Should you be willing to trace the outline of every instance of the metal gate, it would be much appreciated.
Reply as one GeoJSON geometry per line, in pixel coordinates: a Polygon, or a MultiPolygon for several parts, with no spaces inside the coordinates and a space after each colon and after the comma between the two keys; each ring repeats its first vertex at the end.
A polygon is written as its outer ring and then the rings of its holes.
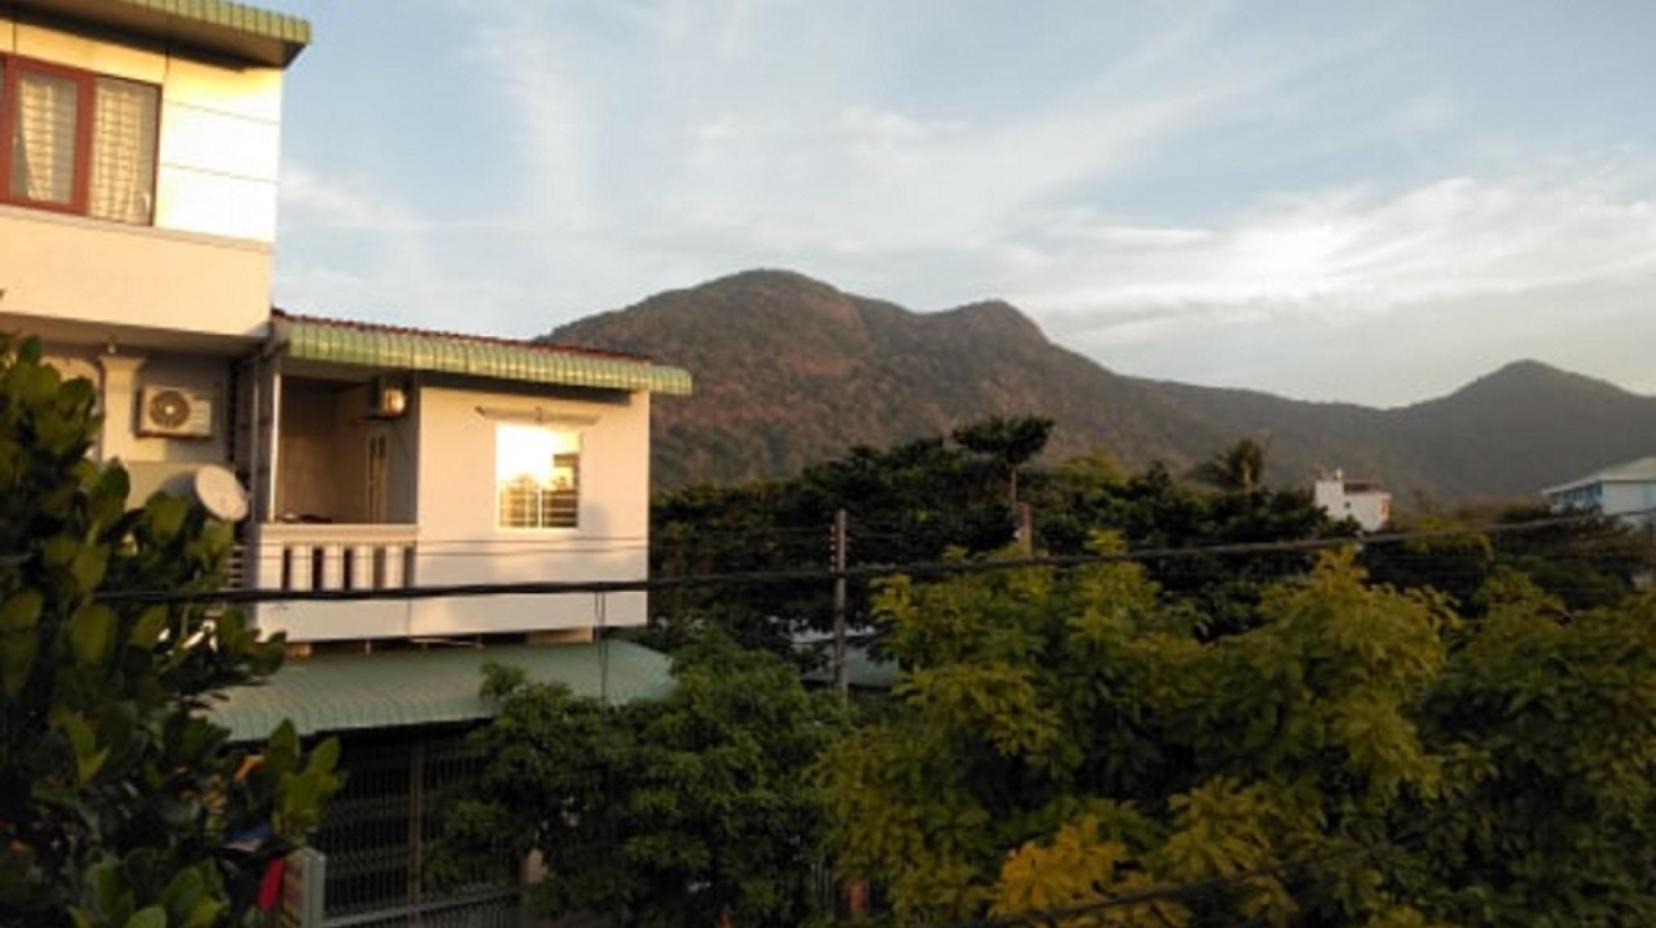
{"type": "Polygon", "coordinates": [[[411,729],[404,732],[381,732],[344,738],[341,764],[349,777],[343,790],[333,798],[312,845],[327,857],[324,928],[391,928],[396,925],[429,928],[519,928],[523,923],[520,887],[511,882],[450,888],[437,894],[421,883],[422,863],[441,826],[436,815],[444,790],[475,770],[483,759],[458,730],[411,729]]]}

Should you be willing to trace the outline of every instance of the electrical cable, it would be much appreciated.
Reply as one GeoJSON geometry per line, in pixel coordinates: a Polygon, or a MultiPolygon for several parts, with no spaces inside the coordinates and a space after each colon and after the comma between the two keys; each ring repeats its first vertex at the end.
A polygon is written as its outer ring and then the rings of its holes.
{"type": "MultiPolygon", "coordinates": [[[[1421,539],[1478,533],[1489,535],[1514,534],[1603,518],[1593,513],[1488,525],[1380,533],[1365,536],[1219,544],[1205,546],[1149,548],[1086,555],[1046,556],[970,561],[946,561],[862,565],[839,571],[818,568],[700,574],[623,580],[533,581],[498,583],[469,583],[376,589],[320,589],[298,590],[246,589],[204,590],[124,590],[103,592],[96,599],[108,603],[153,604],[241,604],[271,602],[409,600],[433,598],[631,592],[738,584],[763,584],[873,578],[897,575],[950,576],[1035,568],[1067,568],[1121,562],[1146,563],[1208,557],[1242,557],[1273,552],[1309,552],[1339,548],[1397,544],[1421,539]]],[[[1623,515],[1637,515],[1656,512],[1654,508],[1623,515]]]]}

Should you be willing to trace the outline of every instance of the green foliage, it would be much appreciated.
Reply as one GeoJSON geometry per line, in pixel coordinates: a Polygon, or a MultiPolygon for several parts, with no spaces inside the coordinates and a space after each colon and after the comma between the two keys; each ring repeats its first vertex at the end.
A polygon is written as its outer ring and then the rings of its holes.
{"type": "Polygon", "coordinates": [[[1656,711],[1656,596],[1647,593],[1619,605],[1573,613],[1521,576],[1506,575],[1489,594],[1487,616],[1463,630],[1447,671],[1429,692],[1422,718],[1428,738],[1457,745],[1478,763],[1465,800],[1432,836],[1428,873],[1418,875],[1421,895],[1452,920],[1465,924],[1628,925],[1656,923],[1656,711]]]}
{"type": "MultiPolygon", "coordinates": [[[[926,439],[883,450],[859,447],[844,457],[810,466],[794,480],[743,485],[691,487],[657,496],[652,509],[652,573],[662,576],[751,571],[822,569],[830,564],[832,522],[836,509],[847,509],[852,527],[851,563],[895,563],[938,559],[953,546],[975,551],[993,550],[1011,539],[1012,519],[998,482],[1004,477],[982,459],[940,439],[926,439]]],[[[745,646],[790,653],[793,633],[806,627],[827,628],[831,620],[829,590],[818,582],[675,590],[651,600],[663,623],[652,643],[670,649],[693,637],[700,625],[716,626],[745,646]]],[[[867,615],[867,599],[859,588],[851,604],[853,616],[867,615]]]]}
{"type": "MultiPolygon", "coordinates": [[[[1129,476],[1095,458],[1076,460],[1050,473],[1032,473],[1026,497],[1034,506],[1036,543],[1041,550],[1056,554],[1082,554],[1097,531],[1116,532],[1134,549],[1164,549],[1337,537],[1352,533],[1353,524],[1332,522],[1306,492],[1255,487],[1248,491],[1211,492],[1175,481],[1165,467],[1157,466],[1129,476]]],[[[1204,634],[1215,635],[1248,627],[1267,584],[1308,573],[1315,559],[1311,554],[1292,552],[1270,552],[1238,557],[1190,556],[1148,563],[1148,575],[1168,596],[1186,602],[1199,617],[1204,634]]]]}
{"type": "Polygon", "coordinates": [[[304,758],[290,725],[276,731],[258,763],[225,745],[226,731],[200,716],[212,693],[271,674],[282,658],[281,641],[261,641],[235,611],[212,612],[202,607],[104,603],[100,595],[125,590],[197,590],[213,587],[231,543],[230,530],[180,499],[157,495],[136,511],[127,509],[128,479],[120,467],[98,468],[86,456],[96,425],[93,390],[85,380],[62,381],[33,340],[0,346],[0,843],[0,921],[34,925],[200,927],[239,923],[248,913],[265,863],[301,841],[338,782],[332,771],[338,748],[328,743],[304,758]],[[240,851],[227,846],[226,838],[262,828],[270,834],[240,851]]]}
{"type": "Polygon", "coordinates": [[[1616,604],[1635,589],[1635,578],[1656,569],[1656,547],[1649,536],[1616,518],[1589,518],[1519,531],[1482,532],[1476,526],[1500,526],[1556,519],[1560,516],[1539,505],[1518,505],[1489,510],[1469,509],[1454,515],[1427,516],[1398,524],[1397,529],[1432,534],[1395,545],[1373,546],[1364,552],[1363,562],[1377,580],[1405,587],[1433,587],[1451,596],[1463,613],[1480,616],[1489,606],[1484,597],[1488,585],[1500,575],[1518,572],[1572,609],[1587,609],[1616,604]]]}
{"type": "Polygon", "coordinates": [[[1218,882],[1203,890],[1062,921],[1068,925],[1616,925],[1649,923],[1656,890],[1649,831],[1656,823],[1656,623],[1650,598],[1574,615],[1515,576],[1486,592],[1493,605],[1486,620],[1468,625],[1439,594],[1369,585],[1349,555],[1323,557],[1311,577],[1266,588],[1246,629],[1208,641],[1193,632],[1187,605],[1170,603],[1137,565],[1113,564],[1061,573],[1024,570],[918,585],[900,577],[887,585],[878,604],[891,649],[907,671],[898,693],[906,708],[853,733],[828,750],[820,767],[836,823],[831,838],[842,870],[883,884],[902,923],[1012,913],[1102,900],[1148,888],[1218,882]]]}
{"type": "MultiPolygon", "coordinates": [[[[935,437],[881,450],[867,448],[809,467],[797,479],[736,486],[696,486],[658,496],[652,510],[652,569],[658,576],[826,568],[833,513],[842,507],[849,513],[851,565],[936,561],[956,552],[982,556],[1010,542],[1013,528],[1006,483],[1047,438],[1050,419],[990,419],[955,429],[956,445],[935,437]]],[[[1178,483],[1161,465],[1130,476],[1106,453],[1097,450],[1051,470],[1025,473],[1019,497],[1033,506],[1037,549],[1049,554],[1080,554],[1098,530],[1114,531],[1134,547],[1175,547],[1322,537],[1350,532],[1327,518],[1306,493],[1255,488],[1247,492],[1216,493],[1178,483]]],[[[746,645],[788,653],[797,630],[830,626],[829,589],[821,582],[675,590],[651,601],[661,622],[651,643],[670,649],[704,623],[721,628],[746,645]]],[[[1243,559],[1189,558],[1153,564],[1153,576],[1170,594],[1192,600],[1213,633],[1243,626],[1265,583],[1307,572],[1313,559],[1303,553],[1243,559]]],[[[859,584],[851,592],[852,625],[867,624],[871,603],[859,584]]]]}
{"type": "Polygon", "coordinates": [[[1018,471],[1020,467],[1040,453],[1045,446],[1056,423],[1050,418],[1029,416],[1012,418],[995,417],[966,425],[953,430],[952,437],[962,447],[989,460],[1009,482],[1008,505],[1015,506],[1018,501],[1018,471]]]}
{"type": "Polygon", "coordinates": [[[815,757],[844,727],[843,710],[829,695],[804,691],[792,666],[766,653],[741,650],[716,637],[686,649],[675,668],[679,684],[667,699],[608,708],[555,684],[532,684],[501,668],[492,668],[484,692],[499,702],[497,717],[476,736],[490,758],[483,772],[449,805],[444,846],[433,874],[442,882],[489,877],[534,851],[546,867],[546,878],[534,886],[533,907],[547,917],[582,911],[615,915],[627,924],[647,926],[709,926],[726,914],[739,926],[793,926],[810,920],[817,903],[811,878],[826,825],[824,806],[810,771],[815,757]]]}
{"type": "Polygon", "coordinates": [[[1262,487],[1266,458],[1266,446],[1251,438],[1244,438],[1208,459],[1194,469],[1193,474],[1196,478],[1226,492],[1249,494],[1262,487]]]}

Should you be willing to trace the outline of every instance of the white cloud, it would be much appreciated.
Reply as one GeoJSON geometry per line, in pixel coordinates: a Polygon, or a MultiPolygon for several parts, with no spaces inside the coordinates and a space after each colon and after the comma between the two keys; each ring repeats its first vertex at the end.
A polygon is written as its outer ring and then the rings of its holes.
{"type": "Polygon", "coordinates": [[[1623,180],[1579,172],[1492,182],[1452,177],[1387,197],[1350,191],[1284,198],[1225,226],[1199,231],[1176,229],[1160,239],[1135,229],[1127,240],[1140,243],[1108,245],[1114,228],[1106,224],[1051,244],[1067,263],[1067,278],[1028,283],[1015,294],[1069,334],[1120,328],[1109,340],[1128,341],[1222,318],[1318,317],[1333,322],[1402,305],[1506,296],[1568,285],[1656,276],[1656,208],[1623,180]],[[1126,325],[1114,324],[1121,309],[1130,312],[1126,325]]]}
{"type": "MultiPolygon", "coordinates": [[[[1233,377],[1295,390],[1296,351],[1320,351],[1307,333],[1382,333],[1389,318],[1481,345],[1493,314],[1506,310],[1555,321],[1550,305],[1597,297],[1627,320],[1640,287],[1656,282],[1651,160],[1634,144],[1616,161],[1601,146],[1537,155],[1513,126],[1480,129],[1477,90],[1398,54],[1414,12],[1341,13],[1325,22],[1269,22],[1251,6],[1213,3],[1101,13],[1089,5],[1007,14],[947,4],[621,1],[597,5],[469,3],[453,21],[465,73],[410,75],[409,93],[440,85],[496,133],[429,140],[455,168],[419,190],[324,171],[316,152],[285,169],[279,294],[326,306],[394,307],[406,322],[522,333],[748,266],[787,266],[924,309],[1001,295],[1031,310],[1057,339],[1126,369],[1198,379],[1233,377]],[[468,216],[466,202],[500,204],[468,216]]],[[[1392,397],[1393,384],[1377,372],[1331,396],[1392,397]]]]}

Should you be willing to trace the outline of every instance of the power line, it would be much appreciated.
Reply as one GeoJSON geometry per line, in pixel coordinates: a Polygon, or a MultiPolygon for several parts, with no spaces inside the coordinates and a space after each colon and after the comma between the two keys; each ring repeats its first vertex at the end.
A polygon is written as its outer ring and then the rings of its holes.
{"type": "MultiPolygon", "coordinates": [[[[139,590],[109,591],[96,597],[102,602],[144,604],[244,604],[270,602],[406,600],[507,595],[556,595],[578,593],[622,593],[721,585],[819,582],[840,579],[868,579],[895,575],[950,576],[1035,568],[1067,568],[1121,562],[1143,563],[1213,557],[1240,557],[1272,552],[1311,552],[1345,547],[1396,544],[1422,539],[1473,534],[1512,534],[1601,519],[1601,514],[1589,513],[1472,527],[1458,527],[1383,533],[1363,536],[1234,543],[1203,546],[1150,548],[1098,554],[995,559],[974,561],[943,561],[862,565],[839,570],[807,569],[736,572],[615,580],[559,581],[528,581],[501,583],[470,583],[373,589],[320,589],[298,590],[241,589],[180,591],[172,590],[139,590]]],[[[1656,509],[1627,514],[1640,515],[1656,509]]]]}

